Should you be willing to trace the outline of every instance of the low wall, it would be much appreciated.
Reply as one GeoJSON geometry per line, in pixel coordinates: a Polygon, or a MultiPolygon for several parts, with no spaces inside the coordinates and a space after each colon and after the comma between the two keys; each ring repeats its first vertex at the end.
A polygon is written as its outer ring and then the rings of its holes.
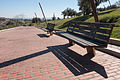
{"type": "Polygon", "coordinates": [[[120,39],[110,38],[110,39],[109,43],[112,44],[120,46],[120,39]]]}

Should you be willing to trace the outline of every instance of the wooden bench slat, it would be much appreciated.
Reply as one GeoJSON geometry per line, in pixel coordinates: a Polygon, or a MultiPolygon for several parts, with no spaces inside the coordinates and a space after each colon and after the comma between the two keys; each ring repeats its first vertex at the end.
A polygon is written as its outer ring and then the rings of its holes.
{"type": "MultiPolygon", "coordinates": [[[[76,36],[71,34],[72,35],[69,35],[72,40],[72,38],[73,38],[79,41],[80,42],[85,43],[83,44],[87,44],[87,46],[96,46],[100,45],[100,44],[96,42],[95,44],[92,40],[83,38],[83,37],[76,36]]],[[[65,35],[65,36],[69,36],[67,35],[65,35]]]]}
{"type": "Polygon", "coordinates": [[[74,25],[70,25],[70,27],[74,27],[75,28],[88,30],[92,30],[92,28],[88,26],[84,26],[74,25]]]}
{"type": "Polygon", "coordinates": [[[63,37],[76,43],[77,44],[78,44],[84,47],[99,47],[101,46],[106,47],[108,43],[113,27],[113,26],[112,24],[100,23],[95,23],[85,22],[75,21],[71,21],[69,25],[66,32],[58,33],[57,34],[63,37]]]}
{"type": "Polygon", "coordinates": [[[107,42],[107,41],[109,37],[109,36],[99,34],[95,34],[95,39],[96,39],[107,42]]]}
{"type": "MultiPolygon", "coordinates": [[[[68,28],[68,30],[71,30],[77,32],[82,33],[88,35],[90,35],[90,32],[79,30],[71,28],[68,28]]],[[[72,31],[70,31],[70,32],[71,32],[72,31]]]]}
{"type": "Polygon", "coordinates": [[[93,25],[101,27],[111,28],[113,25],[114,24],[104,23],[97,22],[95,23],[91,22],[87,22],[75,21],[70,22],[76,24],[77,24],[81,25],[79,24],[84,25],[88,25],[95,26],[93,25]]]}
{"type": "Polygon", "coordinates": [[[96,47],[101,45],[102,46],[106,44],[104,44],[99,42],[95,42],[89,39],[84,39],[86,38],[76,36],[72,34],[70,34],[66,32],[61,32],[57,33],[57,34],[66,38],[69,39],[73,40],[79,44],[81,44],[85,46],[85,47],[90,46],[96,46],[96,47]]]}
{"type": "Polygon", "coordinates": [[[105,33],[105,34],[109,34],[111,30],[105,29],[97,29],[96,32],[105,33]]]}

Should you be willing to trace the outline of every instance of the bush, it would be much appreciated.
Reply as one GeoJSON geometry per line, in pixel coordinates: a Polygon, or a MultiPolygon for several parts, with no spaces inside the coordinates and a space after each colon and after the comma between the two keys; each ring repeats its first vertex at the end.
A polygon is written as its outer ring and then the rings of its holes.
{"type": "Polygon", "coordinates": [[[7,25],[14,25],[14,22],[10,21],[5,24],[7,25]]]}
{"type": "Polygon", "coordinates": [[[29,26],[33,26],[32,22],[30,25],[29,23],[29,26]]]}
{"type": "Polygon", "coordinates": [[[32,23],[37,23],[41,22],[41,19],[39,18],[33,18],[32,21],[32,23]]]}

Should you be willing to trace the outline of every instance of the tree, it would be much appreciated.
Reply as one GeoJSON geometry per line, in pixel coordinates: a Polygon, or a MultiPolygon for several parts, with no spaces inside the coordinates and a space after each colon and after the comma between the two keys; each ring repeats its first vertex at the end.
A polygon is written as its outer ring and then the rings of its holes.
{"type": "Polygon", "coordinates": [[[64,10],[62,13],[64,20],[67,15],[67,10],[64,10]]]}
{"type": "Polygon", "coordinates": [[[41,19],[40,18],[36,18],[36,17],[32,19],[32,23],[37,23],[41,22],[41,19]]]}
{"type": "Polygon", "coordinates": [[[101,11],[99,12],[104,11],[105,11],[105,8],[97,8],[97,11],[101,11]]]}
{"type": "Polygon", "coordinates": [[[82,12],[78,12],[77,14],[76,12],[76,16],[81,16],[82,14],[82,12]]]}
{"type": "Polygon", "coordinates": [[[65,9],[62,13],[62,14],[65,20],[66,15],[68,18],[70,16],[71,17],[76,16],[77,13],[74,9],[69,8],[65,9]]]}
{"type": "Polygon", "coordinates": [[[58,18],[57,16],[57,20],[60,20],[59,16],[58,18]]]}
{"type": "Polygon", "coordinates": [[[56,20],[55,14],[53,14],[52,20],[56,20]]]}
{"type": "MultiPolygon", "coordinates": [[[[80,10],[82,11],[84,15],[88,15],[92,12],[91,3],[90,5],[90,0],[78,0],[78,6],[80,6],[79,9],[80,10]]],[[[98,6],[100,5],[98,4],[102,4],[100,3],[105,2],[109,0],[93,0],[95,1],[95,5],[98,6]]]]}
{"type": "Polygon", "coordinates": [[[76,16],[77,12],[73,9],[72,10],[71,8],[67,10],[69,11],[68,16],[72,17],[75,16],[76,16]]]}

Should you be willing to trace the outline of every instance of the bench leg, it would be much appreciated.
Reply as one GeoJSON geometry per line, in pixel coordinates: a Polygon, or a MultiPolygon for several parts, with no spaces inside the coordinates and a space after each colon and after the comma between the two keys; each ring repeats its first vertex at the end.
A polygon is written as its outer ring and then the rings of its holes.
{"type": "Polygon", "coordinates": [[[75,43],[73,41],[69,40],[69,43],[72,47],[75,43]]]}
{"type": "Polygon", "coordinates": [[[51,37],[52,34],[53,36],[53,32],[49,32],[51,37]]]}
{"type": "Polygon", "coordinates": [[[49,34],[49,31],[47,31],[47,34],[49,34]]]}
{"type": "Polygon", "coordinates": [[[94,47],[87,47],[86,50],[87,48],[87,53],[90,54],[92,54],[94,57],[96,55],[94,47]]]}
{"type": "Polygon", "coordinates": [[[50,34],[50,36],[53,35],[53,32],[48,32],[47,30],[47,34],[50,34]]]}

